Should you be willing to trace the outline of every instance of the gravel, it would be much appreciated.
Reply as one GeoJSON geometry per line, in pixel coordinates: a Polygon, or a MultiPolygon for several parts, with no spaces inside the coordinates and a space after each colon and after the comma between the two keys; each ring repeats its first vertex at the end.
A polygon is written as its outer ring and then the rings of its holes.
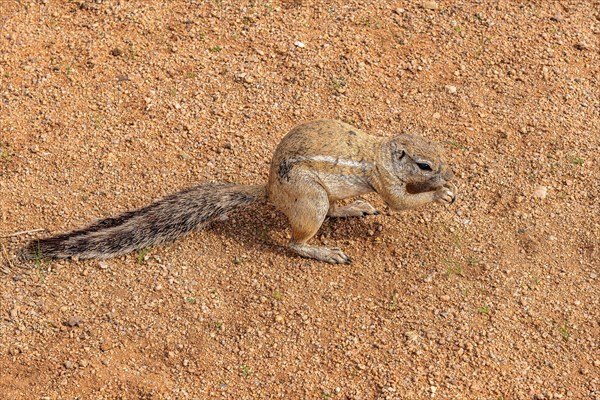
{"type": "Polygon", "coordinates": [[[466,398],[499,399],[589,399],[598,398],[600,295],[600,226],[598,140],[600,86],[599,11],[586,2],[344,2],[285,1],[268,3],[153,1],[4,2],[0,15],[0,340],[0,393],[6,398],[131,398],[200,399],[208,398],[455,399],[466,398]],[[364,196],[383,213],[359,219],[326,221],[313,243],[340,247],[355,261],[349,266],[326,265],[297,257],[284,248],[290,234],[284,217],[268,205],[252,207],[178,241],[111,260],[21,260],[18,252],[29,240],[83,226],[96,219],[148,204],[152,200],[199,182],[222,181],[255,184],[266,182],[270,157],[282,136],[297,123],[318,118],[339,118],[375,135],[419,134],[443,144],[447,161],[457,176],[458,199],[450,208],[434,205],[408,213],[391,213],[376,195],[364,196]],[[45,229],[13,237],[11,233],[45,229]]]}

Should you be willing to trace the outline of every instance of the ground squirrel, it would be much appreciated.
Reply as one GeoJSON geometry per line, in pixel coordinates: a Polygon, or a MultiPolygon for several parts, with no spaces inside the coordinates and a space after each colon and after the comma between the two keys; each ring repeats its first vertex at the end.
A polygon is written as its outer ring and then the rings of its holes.
{"type": "Polygon", "coordinates": [[[348,124],[339,121],[323,119],[305,123],[295,127],[282,139],[273,156],[267,185],[241,185],[225,183],[197,185],[166,197],[143,208],[102,220],[82,229],[31,242],[24,253],[34,257],[68,258],[110,258],[139,249],[173,240],[222,216],[236,208],[266,199],[287,216],[291,227],[291,238],[288,247],[301,256],[332,263],[350,263],[350,259],[341,249],[309,245],[308,241],[315,235],[326,217],[352,217],[379,213],[372,205],[362,199],[341,207],[336,206],[336,201],[376,191],[392,210],[411,209],[432,202],[451,204],[455,199],[455,188],[450,182],[454,176],[442,161],[440,147],[417,136],[403,134],[391,138],[371,136],[348,124]]]}

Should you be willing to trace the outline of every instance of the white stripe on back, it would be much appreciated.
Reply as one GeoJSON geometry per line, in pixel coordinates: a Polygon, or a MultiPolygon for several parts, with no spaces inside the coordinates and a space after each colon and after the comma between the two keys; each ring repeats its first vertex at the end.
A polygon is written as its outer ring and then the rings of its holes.
{"type": "Polygon", "coordinates": [[[310,157],[297,157],[290,160],[291,162],[300,161],[313,161],[329,163],[347,167],[359,168],[364,169],[373,169],[373,164],[369,163],[351,160],[346,160],[333,157],[329,156],[312,156],[310,157]]]}

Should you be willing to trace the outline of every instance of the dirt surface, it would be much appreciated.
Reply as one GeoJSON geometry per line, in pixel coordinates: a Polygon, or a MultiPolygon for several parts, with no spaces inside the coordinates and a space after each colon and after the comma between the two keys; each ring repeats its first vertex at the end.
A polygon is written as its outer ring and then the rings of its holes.
{"type": "Polygon", "coordinates": [[[0,5],[0,395],[4,399],[210,399],[600,399],[600,165],[600,4],[596,1],[497,1],[491,2],[229,1],[3,0],[0,5]],[[299,258],[285,248],[289,232],[284,217],[271,207],[256,206],[174,243],[112,260],[22,262],[16,255],[28,240],[67,230],[136,207],[197,182],[224,181],[252,184],[265,182],[271,154],[280,139],[296,123],[318,118],[339,118],[375,135],[390,136],[406,130],[443,143],[458,179],[459,199],[452,207],[432,206],[411,213],[391,214],[376,196],[366,196],[384,213],[364,219],[327,220],[314,242],[343,248],[354,261],[352,265],[329,265],[299,258]]]}

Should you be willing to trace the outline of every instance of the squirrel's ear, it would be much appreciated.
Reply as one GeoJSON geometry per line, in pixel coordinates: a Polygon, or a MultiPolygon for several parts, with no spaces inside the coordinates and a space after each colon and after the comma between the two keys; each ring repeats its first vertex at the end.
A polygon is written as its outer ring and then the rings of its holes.
{"type": "Polygon", "coordinates": [[[392,150],[392,156],[394,160],[395,161],[399,161],[403,159],[406,153],[404,149],[397,147],[399,146],[394,146],[392,150]]]}
{"type": "Polygon", "coordinates": [[[399,161],[403,159],[406,154],[404,147],[399,143],[395,140],[390,141],[390,149],[391,157],[393,161],[399,161]]]}

